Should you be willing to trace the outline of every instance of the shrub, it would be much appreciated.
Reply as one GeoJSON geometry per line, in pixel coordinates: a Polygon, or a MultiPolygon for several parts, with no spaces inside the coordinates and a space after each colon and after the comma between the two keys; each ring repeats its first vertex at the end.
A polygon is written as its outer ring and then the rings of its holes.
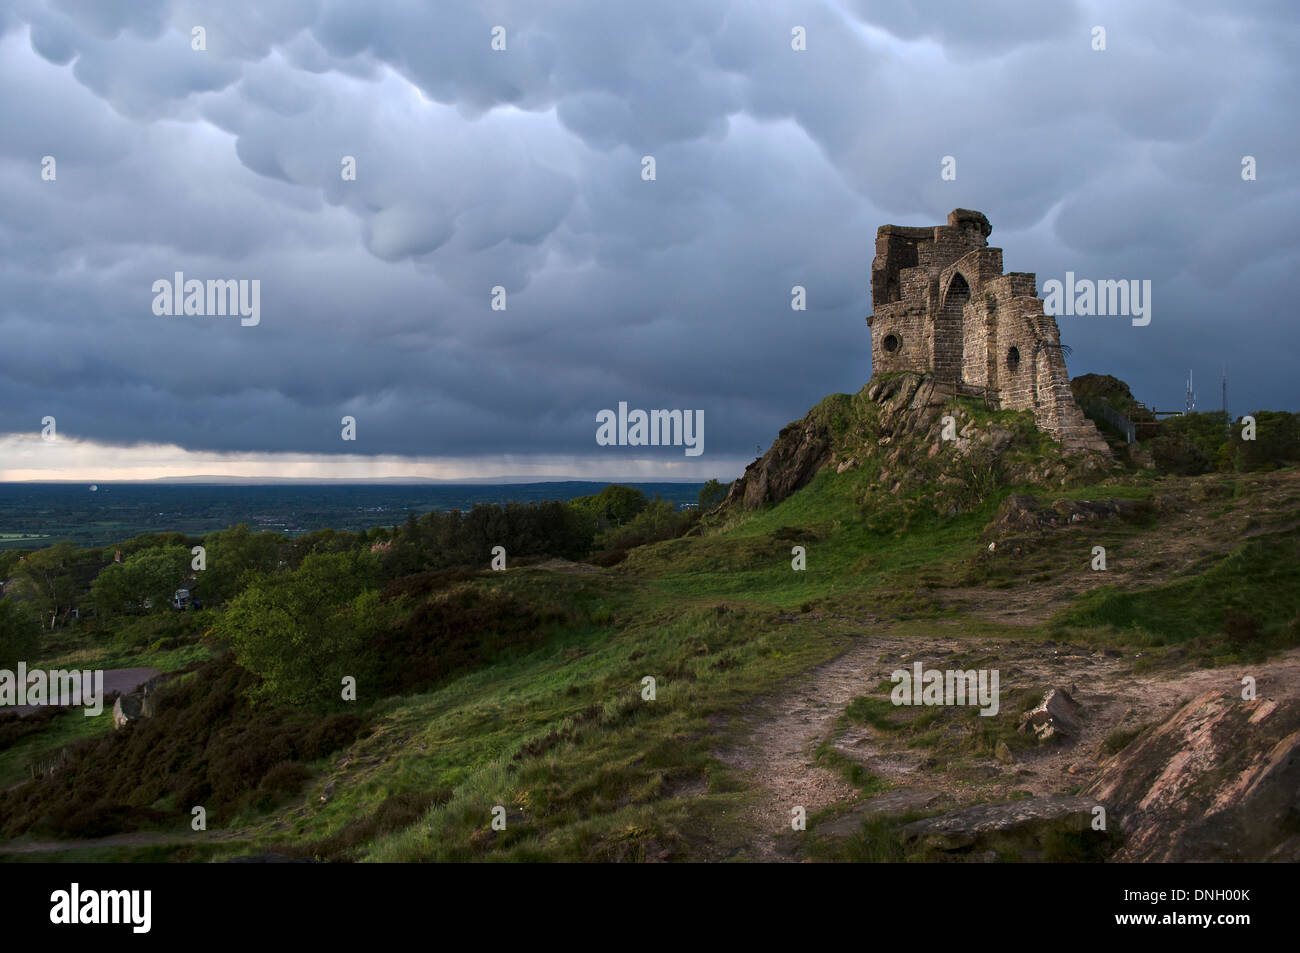
{"type": "Polygon", "coordinates": [[[84,740],[66,747],[66,762],[54,773],[0,793],[0,831],[10,838],[31,830],[62,837],[98,836],[165,822],[184,822],[195,804],[207,808],[209,820],[218,822],[254,805],[264,806],[294,794],[305,776],[303,763],[316,760],[353,741],[365,723],[352,714],[321,718],[308,712],[271,708],[253,709],[245,698],[257,679],[227,655],[195,666],[190,675],[164,683],[155,697],[155,714],[104,736],[84,740]],[[159,812],[155,806],[170,803],[173,810],[159,812]]]}
{"type": "Polygon", "coordinates": [[[0,668],[13,670],[19,661],[32,662],[39,651],[40,627],[28,606],[10,599],[0,598],[0,668]]]}

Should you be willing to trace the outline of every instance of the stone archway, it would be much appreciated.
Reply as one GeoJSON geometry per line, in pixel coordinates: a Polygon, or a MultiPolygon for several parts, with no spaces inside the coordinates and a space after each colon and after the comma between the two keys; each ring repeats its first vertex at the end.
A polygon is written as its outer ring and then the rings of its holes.
{"type": "Polygon", "coordinates": [[[964,347],[963,314],[966,303],[970,300],[971,292],[969,284],[961,273],[957,271],[949,282],[940,311],[935,320],[934,339],[934,371],[941,380],[960,379],[963,369],[964,347]]]}

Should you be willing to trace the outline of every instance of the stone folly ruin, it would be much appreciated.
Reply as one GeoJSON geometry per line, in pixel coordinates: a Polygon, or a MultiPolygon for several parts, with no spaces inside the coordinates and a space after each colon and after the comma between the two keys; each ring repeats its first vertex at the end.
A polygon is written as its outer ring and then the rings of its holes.
{"type": "Polygon", "coordinates": [[[962,395],[982,397],[994,408],[1032,411],[1038,427],[1072,450],[1091,450],[1110,454],[1105,441],[1073,399],[1055,318],[1045,313],[1033,273],[1003,273],[1002,249],[988,246],[989,220],[979,211],[956,209],[948,215],[947,224],[930,227],[880,226],[872,270],[872,315],[866,318],[871,331],[873,374],[910,371],[930,374],[962,395]]]}

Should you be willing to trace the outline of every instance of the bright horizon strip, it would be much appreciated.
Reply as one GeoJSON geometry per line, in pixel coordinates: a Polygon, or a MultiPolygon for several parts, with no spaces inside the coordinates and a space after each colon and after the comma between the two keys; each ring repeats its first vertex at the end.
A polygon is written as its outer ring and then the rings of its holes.
{"type": "Polygon", "coordinates": [[[681,458],[627,458],[622,456],[504,455],[458,458],[417,457],[388,454],[265,453],[192,451],[173,444],[114,445],[62,435],[48,442],[35,433],[0,434],[0,483],[33,482],[127,482],[206,477],[240,479],[278,479],[389,480],[405,478],[451,480],[533,477],[562,479],[583,478],[594,482],[729,479],[739,475],[749,461],[736,458],[685,460],[681,458]]]}

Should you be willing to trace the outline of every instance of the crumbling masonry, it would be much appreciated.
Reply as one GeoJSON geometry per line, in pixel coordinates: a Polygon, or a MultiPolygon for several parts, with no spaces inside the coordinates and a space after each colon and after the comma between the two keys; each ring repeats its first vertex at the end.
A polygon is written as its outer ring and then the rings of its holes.
{"type": "Polygon", "coordinates": [[[947,225],[928,227],[881,226],[878,230],[872,272],[872,315],[866,319],[871,330],[873,374],[908,371],[933,374],[941,382],[952,382],[959,392],[986,398],[997,408],[1033,411],[1037,425],[1069,449],[1110,452],[1093,423],[1084,416],[1073,398],[1055,319],[1045,313],[1033,273],[1003,273],[1002,249],[987,246],[991,225],[979,211],[956,209],[948,215],[947,225]]]}

